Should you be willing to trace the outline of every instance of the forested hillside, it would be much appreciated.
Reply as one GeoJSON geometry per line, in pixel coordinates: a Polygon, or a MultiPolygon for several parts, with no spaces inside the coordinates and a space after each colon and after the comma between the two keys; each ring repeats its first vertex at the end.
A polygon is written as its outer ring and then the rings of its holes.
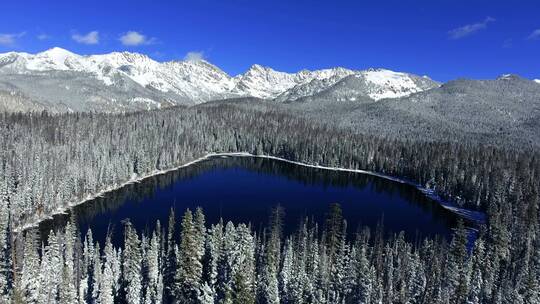
{"type": "Polygon", "coordinates": [[[176,107],[164,110],[123,114],[1,114],[0,125],[0,248],[1,252],[0,289],[4,300],[26,303],[110,303],[114,301],[133,303],[153,303],[175,299],[180,303],[381,303],[538,303],[540,288],[539,196],[540,160],[538,151],[527,147],[517,150],[478,145],[473,142],[422,141],[413,136],[400,138],[371,135],[303,118],[272,107],[247,107],[240,105],[217,103],[195,108],[176,107]],[[410,244],[398,236],[389,238],[379,233],[371,234],[365,229],[353,241],[344,237],[346,224],[342,222],[337,205],[330,212],[329,222],[318,229],[316,223],[301,223],[298,235],[284,236],[280,234],[279,213],[273,216],[267,231],[261,235],[241,224],[204,223],[202,212],[185,213],[180,226],[174,224],[174,216],[165,228],[141,235],[126,222],[124,247],[116,248],[110,244],[94,244],[90,233],[82,240],[72,225],[49,235],[47,244],[37,244],[35,231],[21,229],[90,196],[132,180],[181,165],[203,156],[210,152],[245,152],[275,156],[306,163],[373,171],[412,180],[461,205],[487,212],[488,218],[471,253],[467,254],[463,229],[459,229],[451,245],[435,240],[426,240],[420,244],[410,244]]]}

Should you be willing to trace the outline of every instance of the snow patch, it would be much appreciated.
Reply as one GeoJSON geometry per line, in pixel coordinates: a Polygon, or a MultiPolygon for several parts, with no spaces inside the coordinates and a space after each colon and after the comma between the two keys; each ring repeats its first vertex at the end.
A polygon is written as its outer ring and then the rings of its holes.
{"type": "Polygon", "coordinates": [[[503,74],[499,76],[498,79],[507,80],[512,78],[512,74],[503,74]]]}
{"type": "Polygon", "coordinates": [[[360,74],[362,76],[369,82],[374,85],[373,90],[368,94],[372,99],[377,100],[388,98],[398,98],[422,91],[422,90],[411,78],[408,74],[382,69],[375,70],[371,70],[365,71],[360,74]]]}
{"type": "Polygon", "coordinates": [[[26,68],[30,70],[42,71],[53,70],[69,70],[75,68],[82,68],[79,66],[79,62],[82,57],[78,55],[63,49],[55,47],[46,51],[39,53],[35,55],[29,55],[25,56],[27,61],[26,68]]]}

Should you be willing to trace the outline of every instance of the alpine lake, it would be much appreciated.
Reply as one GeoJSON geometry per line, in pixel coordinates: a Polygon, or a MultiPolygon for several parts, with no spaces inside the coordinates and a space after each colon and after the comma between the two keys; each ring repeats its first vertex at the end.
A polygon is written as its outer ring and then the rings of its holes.
{"type": "Polygon", "coordinates": [[[112,235],[113,243],[120,244],[123,239],[122,222],[128,218],[138,231],[152,231],[159,219],[162,227],[166,226],[171,209],[175,210],[177,224],[187,207],[194,211],[198,206],[204,210],[207,226],[219,221],[250,224],[254,231],[259,232],[268,225],[271,210],[277,206],[284,208],[283,229],[285,236],[294,233],[303,219],[310,219],[322,226],[332,203],[340,204],[344,218],[347,222],[348,233],[352,234],[364,225],[374,230],[379,227],[386,235],[403,231],[407,240],[418,241],[425,237],[439,236],[447,239],[451,237],[459,216],[448,210],[413,186],[373,175],[343,171],[315,168],[273,159],[241,156],[215,156],[164,174],[156,175],[107,193],[102,196],[74,207],[62,214],[42,222],[39,227],[42,236],[47,235],[50,230],[63,225],[73,216],[83,236],[90,227],[94,238],[103,244],[108,233],[112,235]]]}

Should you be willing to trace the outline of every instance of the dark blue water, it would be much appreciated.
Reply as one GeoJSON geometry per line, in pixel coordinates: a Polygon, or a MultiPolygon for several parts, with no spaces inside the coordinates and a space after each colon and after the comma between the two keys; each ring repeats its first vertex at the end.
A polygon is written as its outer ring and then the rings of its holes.
{"type": "MultiPolygon", "coordinates": [[[[127,218],[140,230],[153,229],[158,219],[162,226],[166,226],[170,210],[174,208],[178,222],[186,208],[202,207],[208,224],[215,223],[221,218],[226,221],[250,223],[255,231],[267,224],[271,209],[280,204],[285,210],[284,227],[285,234],[294,232],[302,218],[309,217],[322,224],[330,203],[340,203],[344,217],[348,223],[348,230],[352,233],[361,225],[374,227],[382,221],[386,233],[405,232],[407,237],[412,240],[422,237],[438,235],[448,237],[456,221],[456,216],[446,210],[411,186],[368,175],[311,168],[275,160],[247,157],[222,157],[207,160],[179,170],[147,179],[139,183],[130,185],[74,208],[69,212],[75,217],[83,234],[90,227],[96,240],[103,241],[108,230],[112,230],[116,244],[122,239],[122,221],[127,218]]],[[[42,233],[66,222],[66,216],[59,216],[40,225],[42,233]]]]}

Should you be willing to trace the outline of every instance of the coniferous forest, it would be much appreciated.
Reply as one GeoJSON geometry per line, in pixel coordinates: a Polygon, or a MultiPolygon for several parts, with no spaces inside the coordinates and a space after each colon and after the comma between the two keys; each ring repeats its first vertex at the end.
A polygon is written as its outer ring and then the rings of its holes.
{"type": "Polygon", "coordinates": [[[275,108],[252,108],[223,103],[197,107],[178,107],[154,111],[119,114],[76,113],[68,114],[0,114],[0,302],[5,303],[540,303],[540,229],[539,225],[540,155],[534,148],[503,148],[464,141],[432,141],[411,136],[381,137],[306,119],[275,108]],[[268,155],[305,163],[378,172],[413,181],[466,208],[485,212],[488,220],[478,228],[478,239],[469,247],[465,225],[460,220],[451,241],[432,237],[410,243],[402,233],[384,234],[382,227],[357,227],[344,221],[339,204],[329,205],[325,222],[317,223],[307,218],[299,222],[295,233],[284,235],[282,225],[283,210],[278,206],[270,214],[266,228],[257,231],[247,223],[206,223],[203,210],[172,210],[168,223],[157,223],[154,231],[139,231],[126,219],[121,230],[125,242],[118,247],[107,238],[105,243],[94,242],[91,230],[80,233],[75,219],[62,228],[40,236],[32,226],[41,220],[87,198],[135,179],[180,166],[213,152],[246,152],[258,155],[268,155]]]}

